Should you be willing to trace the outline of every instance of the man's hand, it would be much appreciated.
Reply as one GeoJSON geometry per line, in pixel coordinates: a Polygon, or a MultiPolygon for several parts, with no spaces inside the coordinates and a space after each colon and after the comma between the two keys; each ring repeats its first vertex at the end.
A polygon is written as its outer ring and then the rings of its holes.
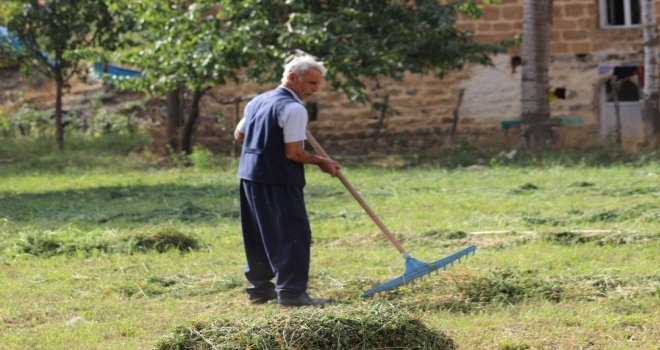
{"type": "Polygon", "coordinates": [[[322,160],[318,165],[320,169],[324,172],[329,174],[334,177],[336,176],[341,167],[340,167],[339,163],[329,158],[321,158],[322,160]]]}
{"type": "Polygon", "coordinates": [[[340,165],[335,161],[333,159],[312,154],[304,150],[304,143],[301,141],[295,141],[297,142],[285,143],[285,154],[287,159],[304,164],[316,164],[324,172],[329,174],[334,177],[340,168],[340,165]]]}

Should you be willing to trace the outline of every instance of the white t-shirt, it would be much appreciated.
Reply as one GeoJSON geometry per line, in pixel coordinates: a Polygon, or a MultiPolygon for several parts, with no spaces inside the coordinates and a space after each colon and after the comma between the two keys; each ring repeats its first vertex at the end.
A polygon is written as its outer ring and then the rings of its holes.
{"type": "MultiPolygon", "coordinates": [[[[291,90],[283,86],[279,86],[289,91],[300,104],[294,103],[287,104],[283,109],[278,118],[278,125],[283,128],[284,138],[284,142],[288,143],[306,140],[306,127],[308,120],[308,114],[302,100],[291,90]]],[[[237,126],[237,128],[240,132],[245,133],[245,116],[243,117],[237,126]]],[[[246,106],[244,110],[244,116],[245,115],[252,102],[250,101],[246,106]]]]}

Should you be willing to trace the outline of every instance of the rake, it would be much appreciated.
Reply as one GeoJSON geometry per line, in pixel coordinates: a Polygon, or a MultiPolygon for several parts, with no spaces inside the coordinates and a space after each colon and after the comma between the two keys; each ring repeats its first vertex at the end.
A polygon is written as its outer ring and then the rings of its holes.
{"type": "MultiPolygon", "coordinates": [[[[361,297],[367,297],[377,293],[395,288],[431,273],[441,268],[445,268],[464,257],[467,257],[470,253],[474,254],[476,251],[476,246],[470,246],[437,261],[430,263],[425,262],[415,259],[408,253],[375,213],[339,170],[336,175],[343,184],[388,239],[405,259],[404,273],[396,278],[366,291],[362,293],[361,297]]],[[[311,145],[315,152],[324,157],[329,157],[325,151],[311,133],[307,130],[306,132],[307,140],[311,145]]]]}

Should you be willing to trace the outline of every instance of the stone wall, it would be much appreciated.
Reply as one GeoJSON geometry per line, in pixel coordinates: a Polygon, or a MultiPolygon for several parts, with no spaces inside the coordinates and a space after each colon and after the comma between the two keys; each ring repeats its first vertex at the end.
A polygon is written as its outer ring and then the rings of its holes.
{"type": "MultiPolygon", "coordinates": [[[[457,137],[477,146],[507,149],[519,146],[520,134],[516,126],[502,130],[501,122],[520,119],[520,90],[521,68],[516,65],[521,49],[517,47],[504,54],[492,57],[493,65],[488,67],[470,65],[439,80],[429,76],[407,75],[402,83],[384,79],[377,85],[367,80],[368,92],[376,102],[386,98],[395,111],[383,114],[365,105],[351,103],[342,94],[331,91],[327,86],[308,101],[318,105],[318,119],[309,123],[310,127],[331,154],[409,153],[438,151],[448,143],[455,116],[458,115],[457,137]],[[460,90],[465,93],[459,107],[460,90]]],[[[600,29],[598,0],[554,0],[551,48],[550,89],[565,89],[565,99],[551,99],[551,117],[583,120],[585,125],[561,125],[555,128],[556,144],[560,146],[579,147],[602,143],[603,139],[599,133],[600,109],[604,79],[597,68],[601,65],[642,64],[641,29],[600,29]]],[[[249,96],[274,87],[240,83],[218,87],[202,100],[202,119],[197,128],[196,139],[220,152],[231,152],[236,146],[231,141],[231,134],[237,120],[235,103],[222,104],[242,96],[249,96]]],[[[476,40],[483,43],[491,43],[520,36],[522,32],[523,0],[501,0],[499,5],[488,5],[480,19],[459,18],[457,26],[474,32],[476,40]]],[[[632,139],[625,147],[632,149],[639,143],[632,139]]],[[[245,103],[239,104],[240,115],[245,103]]]]}

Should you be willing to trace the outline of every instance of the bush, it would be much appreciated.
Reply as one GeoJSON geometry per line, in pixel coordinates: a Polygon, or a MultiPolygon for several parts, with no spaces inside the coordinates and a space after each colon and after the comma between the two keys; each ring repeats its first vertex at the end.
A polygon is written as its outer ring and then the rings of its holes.
{"type": "Polygon", "coordinates": [[[211,168],[213,161],[213,153],[203,146],[201,145],[194,145],[193,151],[190,155],[190,160],[194,168],[202,170],[211,168]]]}
{"type": "Polygon", "coordinates": [[[10,113],[4,111],[0,111],[0,119],[3,119],[0,123],[0,135],[5,138],[28,137],[36,137],[43,136],[47,134],[51,134],[54,129],[54,125],[50,118],[53,114],[53,109],[41,110],[33,109],[26,105],[22,105],[16,112],[10,113]]]}

